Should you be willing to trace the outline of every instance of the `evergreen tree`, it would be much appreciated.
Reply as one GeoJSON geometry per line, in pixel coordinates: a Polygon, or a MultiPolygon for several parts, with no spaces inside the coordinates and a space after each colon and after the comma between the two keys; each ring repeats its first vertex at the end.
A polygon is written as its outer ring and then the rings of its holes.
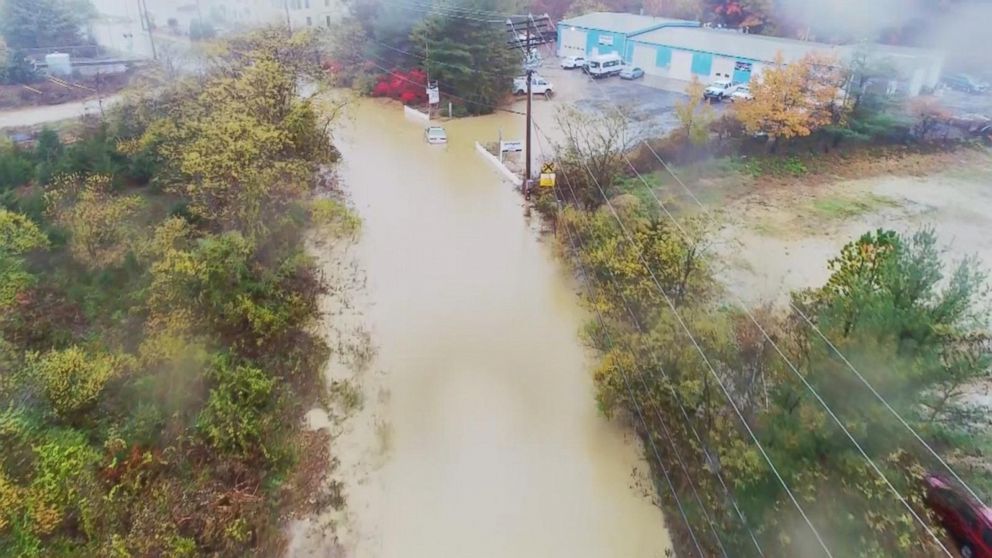
{"type": "Polygon", "coordinates": [[[96,11],[88,0],[77,1],[59,0],[5,0],[0,6],[0,30],[9,48],[15,49],[72,46],[86,43],[81,29],[87,19],[93,16],[96,11]]]}
{"type": "MultiPolygon", "coordinates": [[[[502,97],[509,93],[513,78],[521,70],[522,52],[508,46],[509,33],[501,22],[487,22],[435,13],[430,15],[412,31],[411,40],[419,52],[425,54],[424,68],[428,71],[431,79],[439,82],[442,94],[447,93],[466,99],[465,108],[470,114],[488,114],[494,110],[502,97]]],[[[507,12],[508,8],[496,0],[477,0],[464,7],[484,11],[507,12]]]]}

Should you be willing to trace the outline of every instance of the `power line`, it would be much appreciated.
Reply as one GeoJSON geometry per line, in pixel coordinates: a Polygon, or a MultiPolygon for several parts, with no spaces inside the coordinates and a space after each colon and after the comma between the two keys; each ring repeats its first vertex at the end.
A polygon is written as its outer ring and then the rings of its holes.
{"type": "MultiPolygon", "coordinates": [[[[909,431],[912,435],[955,479],[962,486],[982,505],[986,506],[984,501],[969,484],[965,482],[951,466],[934,449],[877,390],[810,318],[805,312],[790,300],[789,305],[791,309],[799,314],[802,318],[841,360],[845,365],[883,406],[895,417],[901,425],[909,431]]],[[[698,198],[673,170],[657,153],[650,144],[645,142],[654,157],[663,165],[665,169],[690,197],[703,211],[712,222],[716,220],[709,208],[705,207],[698,198]]]]}
{"type": "Polygon", "coordinates": [[[382,3],[410,11],[427,14],[433,12],[446,17],[468,21],[491,24],[496,23],[502,23],[504,19],[497,19],[493,16],[474,17],[466,12],[450,11],[446,8],[441,7],[387,0],[380,0],[382,3]]]}
{"type": "MultiPolygon", "coordinates": [[[[641,263],[652,279],[682,329],[686,334],[712,376],[720,387],[734,411],[766,462],[809,528],[828,558],[833,556],[820,534],[813,524],[753,431],[728,390],[698,342],[692,334],[670,297],[664,290],[656,276],[644,258],[643,254],[638,248],[638,257],[641,263]]],[[[587,164],[584,164],[587,172],[593,180],[614,218],[617,222],[627,241],[633,247],[637,246],[610,200],[587,164]]],[[[539,127],[538,132],[542,133],[539,127]]]]}
{"type": "MultiPolygon", "coordinates": [[[[661,414],[659,405],[655,403],[655,414],[662,425],[667,439],[675,452],[678,460],[683,471],[689,480],[697,501],[713,531],[714,536],[724,556],[727,554],[713,521],[709,516],[696,488],[693,478],[684,462],[665,421],[661,414]]],[[[686,425],[691,429],[702,448],[704,443],[690,420],[686,411],[673,387],[671,378],[661,364],[661,360],[652,348],[651,354],[668,383],[669,388],[685,419],[686,425]]],[[[730,498],[743,526],[748,532],[759,554],[764,555],[754,534],[748,526],[733,496],[726,485],[720,473],[715,471],[725,492],[730,498]]],[[[618,289],[625,308],[630,316],[635,327],[642,335],[647,334],[633,312],[625,295],[618,289]]],[[[572,241],[572,236],[567,224],[562,222],[572,250],[577,252],[576,243],[572,241]]],[[[559,170],[574,199],[576,194],[563,168],[559,170]]],[[[540,135],[536,140],[543,159],[545,155],[540,135]]],[[[576,260],[576,264],[583,275],[588,279],[588,275],[585,271],[580,260],[576,260]]],[[[618,281],[611,268],[606,268],[615,285],[618,281]]],[[[646,392],[650,391],[645,381],[640,377],[641,386],[646,392]]],[[[560,212],[562,211],[561,204],[556,197],[560,212]]]]}
{"type": "MultiPolygon", "coordinates": [[[[658,367],[665,379],[670,392],[684,417],[686,426],[690,429],[700,446],[707,455],[706,446],[691,420],[678,394],[674,388],[674,382],[661,363],[661,359],[652,345],[648,344],[649,350],[658,367]]],[[[715,473],[725,493],[730,499],[733,507],[742,525],[748,533],[759,555],[764,556],[762,549],[730,490],[718,468],[715,473]]],[[[647,335],[647,332],[633,311],[627,298],[622,289],[617,288],[617,291],[634,327],[643,335],[647,335]]],[[[561,174],[572,196],[572,199],[576,199],[576,193],[564,168],[557,169],[561,174]]],[[[610,278],[616,286],[619,282],[612,268],[607,267],[610,278]]],[[[539,135],[538,140],[538,146],[543,158],[544,152],[541,140],[539,135]]],[[[664,423],[656,404],[656,413],[660,421],[664,423]]],[[[642,378],[642,386],[647,391],[647,387],[642,378]]],[[[581,261],[577,261],[577,265],[581,266],[581,261]]],[[[562,223],[566,228],[567,233],[567,223],[562,223]]],[[[686,471],[687,476],[692,476],[686,471]]]]}
{"type": "MultiPolygon", "coordinates": [[[[701,558],[705,556],[697,538],[665,465],[661,458],[651,432],[644,418],[642,409],[631,386],[628,375],[621,361],[616,362],[629,395],[634,406],[635,412],[648,439],[648,443],[651,447],[659,467],[663,474],[685,525],[689,532],[691,539],[699,557],[701,558]]],[[[613,342],[601,311],[594,306],[602,332],[609,346],[613,346],[613,342]]],[[[575,247],[570,233],[568,233],[570,243],[574,251],[575,247]]],[[[580,266],[580,271],[585,276],[585,271],[580,266]]],[[[590,298],[593,296],[590,290],[590,298]]],[[[586,280],[587,285],[591,283],[586,280]]]]}
{"type": "MultiPolygon", "coordinates": [[[[944,552],[948,556],[953,556],[927,522],[923,520],[917,512],[870,457],[833,410],[781,349],[755,317],[751,311],[735,292],[730,291],[735,300],[748,317],[760,331],[765,340],[769,342],[788,367],[824,409],[858,451],[872,469],[881,479],[900,502],[944,552]]],[[[630,162],[625,153],[625,159],[644,184],[648,191],[659,206],[685,236],[685,231],[630,162]]],[[[657,154],[646,140],[641,140],[669,172],[674,175],[669,167],[657,154]]],[[[614,109],[625,121],[630,122],[629,118],[614,103],[614,109]]],[[[693,199],[703,207],[699,200],[693,195],[693,199]]]]}

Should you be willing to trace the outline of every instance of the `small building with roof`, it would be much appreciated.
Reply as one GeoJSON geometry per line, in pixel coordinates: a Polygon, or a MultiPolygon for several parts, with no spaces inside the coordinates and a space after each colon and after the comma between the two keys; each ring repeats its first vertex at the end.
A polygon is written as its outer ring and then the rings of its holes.
{"type": "Polygon", "coordinates": [[[695,22],[621,13],[595,12],[561,21],[558,26],[558,56],[589,56],[614,52],[620,54],[626,63],[641,67],[648,76],[688,83],[695,77],[704,82],[720,79],[728,79],[738,83],[747,83],[759,77],[764,69],[774,65],[779,57],[787,64],[814,53],[833,57],[846,64],[861,52],[875,60],[883,60],[892,68],[895,78],[887,89],[909,96],[917,95],[926,88],[933,88],[939,83],[944,57],[938,53],[923,49],[882,45],[837,45],[747,33],[743,30],[714,28],[695,22]]]}

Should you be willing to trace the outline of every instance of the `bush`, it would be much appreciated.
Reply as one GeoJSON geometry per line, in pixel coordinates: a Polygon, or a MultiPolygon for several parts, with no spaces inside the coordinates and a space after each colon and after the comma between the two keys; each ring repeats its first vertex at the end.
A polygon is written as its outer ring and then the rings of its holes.
{"type": "Polygon", "coordinates": [[[244,457],[267,452],[262,444],[263,436],[269,427],[268,423],[271,418],[265,411],[272,404],[276,381],[261,370],[251,366],[233,364],[227,356],[216,358],[210,374],[212,385],[207,403],[197,420],[197,427],[208,443],[217,450],[244,457]]]}
{"type": "Polygon", "coordinates": [[[189,36],[191,40],[204,40],[214,38],[216,35],[216,30],[210,22],[196,19],[198,20],[192,20],[190,24],[189,36]]]}
{"type": "Polygon", "coordinates": [[[34,170],[34,166],[28,154],[17,148],[4,149],[0,148],[0,191],[17,187],[25,184],[31,180],[34,170]]]}
{"type": "Polygon", "coordinates": [[[92,407],[96,402],[109,381],[120,374],[122,364],[116,357],[103,353],[91,353],[77,346],[72,346],[64,350],[53,350],[41,355],[37,353],[31,353],[28,358],[30,374],[40,386],[56,413],[64,418],[74,416],[92,407]]]}

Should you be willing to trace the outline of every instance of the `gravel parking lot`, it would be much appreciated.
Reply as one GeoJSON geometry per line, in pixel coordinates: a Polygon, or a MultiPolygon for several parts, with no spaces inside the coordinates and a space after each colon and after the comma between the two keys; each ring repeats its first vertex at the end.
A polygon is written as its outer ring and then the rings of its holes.
{"type": "MultiPolygon", "coordinates": [[[[674,109],[676,104],[687,97],[681,91],[685,84],[671,80],[661,80],[653,76],[631,81],[613,77],[594,80],[579,70],[562,70],[558,58],[549,58],[538,72],[555,85],[555,104],[570,104],[580,110],[604,114],[619,110],[631,120],[634,139],[664,136],[679,125],[674,109]]],[[[726,109],[726,104],[717,103],[713,105],[718,113],[726,109]]]]}

